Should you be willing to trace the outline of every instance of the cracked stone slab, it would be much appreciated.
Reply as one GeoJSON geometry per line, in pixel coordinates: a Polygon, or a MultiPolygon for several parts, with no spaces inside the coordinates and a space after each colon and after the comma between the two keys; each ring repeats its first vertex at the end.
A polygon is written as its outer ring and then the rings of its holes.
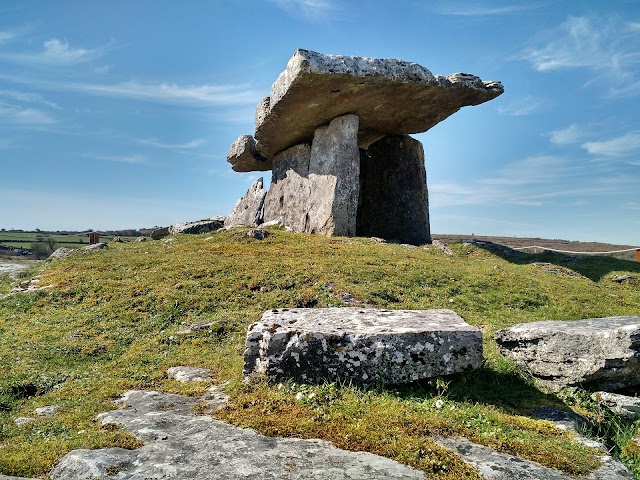
{"type": "Polygon", "coordinates": [[[144,441],[144,445],[136,450],[114,448],[97,450],[76,450],[66,455],[51,473],[50,480],[139,480],[146,479],[207,480],[253,479],[268,480],[384,480],[389,479],[414,480],[427,478],[423,473],[386,458],[363,452],[350,452],[336,448],[326,441],[265,437],[251,430],[236,427],[206,416],[194,416],[193,409],[202,399],[156,392],[130,391],[118,402],[126,408],[101,414],[97,418],[104,424],[118,424],[144,441]]]}
{"type": "Polygon", "coordinates": [[[496,332],[494,336],[500,352],[526,369],[544,386],[552,391],[557,391],[567,386],[575,386],[584,384],[607,391],[640,384],[640,316],[619,316],[573,321],[547,321],[519,324],[496,332]]]}
{"type": "Polygon", "coordinates": [[[272,382],[290,379],[307,383],[317,383],[340,380],[360,385],[404,383],[440,375],[445,375],[478,368],[482,361],[482,335],[480,330],[468,324],[452,310],[382,310],[347,307],[349,308],[287,309],[269,310],[263,314],[261,321],[250,326],[246,341],[244,375],[263,374],[272,382]]]}
{"type": "Polygon", "coordinates": [[[257,151],[255,139],[250,135],[241,135],[231,146],[227,154],[227,160],[232,166],[233,170],[239,172],[262,171],[266,171],[271,169],[271,163],[257,151]]]}
{"type": "Polygon", "coordinates": [[[623,416],[632,419],[636,419],[640,418],[640,398],[609,392],[596,392],[592,394],[592,398],[615,414],[623,416]]]}
{"type": "Polygon", "coordinates": [[[236,203],[231,213],[226,218],[224,222],[224,227],[231,227],[239,225],[253,226],[257,226],[261,224],[263,220],[263,206],[267,192],[264,188],[263,182],[263,178],[259,178],[250,186],[245,195],[240,198],[236,203]]]}
{"type": "Polygon", "coordinates": [[[182,366],[169,367],[167,373],[168,379],[173,379],[179,382],[204,382],[211,381],[211,370],[205,368],[182,366]]]}
{"type": "MultiPolygon", "coordinates": [[[[359,147],[364,148],[386,135],[397,135],[424,132],[465,106],[477,105],[493,99],[503,93],[501,82],[483,81],[477,76],[461,73],[444,76],[433,75],[429,70],[415,63],[396,59],[382,59],[335,55],[326,55],[299,48],[294,54],[271,88],[270,96],[264,99],[256,109],[255,139],[257,152],[270,162],[276,154],[292,146],[310,141],[316,128],[346,113],[360,116],[359,147]]],[[[265,169],[267,164],[255,162],[256,166],[265,169]]],[[[232,153],[242,148],[232,146],[232,153]]],[[[251,145],[251,140],[245,140],[244,145],[251,145]]]]}

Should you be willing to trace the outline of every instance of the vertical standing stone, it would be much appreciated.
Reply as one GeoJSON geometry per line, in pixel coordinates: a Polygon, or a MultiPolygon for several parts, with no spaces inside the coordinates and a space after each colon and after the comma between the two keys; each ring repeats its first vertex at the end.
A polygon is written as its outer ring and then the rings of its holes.
{"type": "Polygon", "coordinates": [[[359,121],[358,116],[350,114],[333,119],[328,126],[319,127],[314,133],[309,168],[309,183],[312,194],[310,197],[306,232],[327,235],[356,236],[356,220],[359,190],[360,160],[357,139],[359,121]]]}
{"type": "Polygon", "coordinates": [[[357,235],[362,236],[373,236],[396,240],[405,243],[419,245],[431,242],[428,208],[428,198],[423,148],[421,142],[406,135],[394,135],[385,137],[369,146],[367,150],[361,150],[361,187],[358,214],[358,224],[357,235]]]}
{"type": "Polygon", "coordinates": [[[263,186],[263,178],[260,178],[253,183],[245,195],[238,200],[233,210],[226,218],[224,224],[226,226],[244,225],[251,226],[257,226],[263,222],[263,207],[265,198],[267,193],[263,186]]]}
{"type": "Polygon", "coordinates": [[[273,174],[270,188],[265,200],[264,211],[264,222],[278,220],[289,227],[295,232],[305,232],[307,225],[307,216],[311,192],[309,184],[309,165],[311,153],[311,147],[307,144],[302,144],[291,147],[275,156],[273,163],[273,174]]]}

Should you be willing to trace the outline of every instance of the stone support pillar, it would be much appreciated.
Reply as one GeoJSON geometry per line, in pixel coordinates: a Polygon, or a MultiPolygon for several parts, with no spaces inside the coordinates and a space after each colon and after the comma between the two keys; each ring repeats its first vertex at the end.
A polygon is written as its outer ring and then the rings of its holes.
{"type": "Polygon", "coordinates": [[[421,142],[406,135],[395,135],[385,137],[369,146],[367,150],[361,150],[361,182],[357,236],[374,236],[416,245],[431,243],[428,206],[428,198],[423,148],[421,142]]]}

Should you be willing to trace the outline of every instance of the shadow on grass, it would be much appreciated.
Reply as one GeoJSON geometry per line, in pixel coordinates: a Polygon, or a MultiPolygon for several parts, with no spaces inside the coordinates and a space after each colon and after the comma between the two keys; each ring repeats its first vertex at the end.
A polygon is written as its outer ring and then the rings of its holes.
{"type": "Polygon", "coordinates": [[[437,378],[426,381],[420,381],[388,389],[404,399],[425,399],[441,395],[455,401],[477,403],[495,406],[510,414],[527,415],[534,408],[541,405],[558,406],[565,406],[563,402],[554,395],[542,392],[530,382],[515,373],[507,373],[499,372],[484,366],[474,371],[437,378]]]}
{"type": "Polygon", "coordinates": [[[588,278],[593,281],[599,281],[612,272],[620,271],[636,273],[640,274],[640,262],[629,261],[611,257],[603,256],[569,255],[547,251],[539,254],[531,254],[520,252],[496,243],[485,241],[477,241],[472,244],[477,247],[488,251],[513,264],[524,265],[539,262],[549,263],[572,270],[588,278]]]}

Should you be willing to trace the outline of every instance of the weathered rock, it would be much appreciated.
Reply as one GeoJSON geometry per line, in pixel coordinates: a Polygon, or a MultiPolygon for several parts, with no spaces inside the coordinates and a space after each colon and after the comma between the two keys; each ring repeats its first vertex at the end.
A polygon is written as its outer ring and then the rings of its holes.
{"type": "Polygon", "coordinates": [[[463,245],[467,246],[472,245],[483,249],[509,258],[514,257],[521,255],[521,253],[509,247],[492,242],[488,241],[479,240],[472,238],[473,239],[468,239],[463,242],[463,245]]]}
{"type": "Polygon", "coordinates": [[[311,147],[307,143],[291,147],[275,156],[273,163],[273,171],[271,185],[264,204],[264,222],[279,221],[288,226],[295,232],[301,233],[307,231],[308,212],[311,193],[309,181],[309,166],[311,155],[311,147]]]}
{"type": "Polygon", "coordinates": [[[599,455],[601,466],[590,474],[581,478],[584,480],[630,480],[634,478],[630,471],[618,460],[607,454],[608,448],[602,443],[585,437],[577,432],[584,431],[584,427],[587,423],[585,418],[568,409],[551,406],[539,406],[532,413],[535,418],[552,422],[557,428],[572,432],[576,441],[592,448],[600,450],[603,454],[599,455]]]}
{"type": "Polygon", "coordinates": [[[253,183],[244,196],[239,199],[231,213],[226,218],[224,222],[224,227],[232,227],[237,225],[256,226],[261,224],[263,220],[263,209],[265,198],[267,193],[263,186],[263,178],[260,178],[253,183]]]}
{"type": "Polygon", "coordinates": [[[263,374],[271,381],[290,379],[310,383],[339,380],[360,385],[404,383],[435,376],[454,373],[479,367],[482,360],[482,335],[478,329],[469,325],[451,310],[404,311],[351,308],[322,308],[318,309],[280,309],[265,312],[261,321],[250,326],[246,342],[244,375],[263,374]]]}
{"type": "Polygon", "coordinates": [[[140,236],[135,239],[136,242],[142,242],[147,241],[147,237],[141,236],[140,236]]]}
{"type": "Polygon", "coordinates": [[[453,252],[448,245],[443,242],[439,240],[433,240],[432,243],[433,247],[434,247],[446,255],[451,256],[453,255],[453,252]]]}
{"type": "Polygon", "coordinates": [[[163,228],[159,228],[152,231],[151,235],[150,235],[153,240],[159,240],[169,235],[169,227],[161,227],[163,228]]]}
{"type": "Polygon", "coordinates": [[[50,255],[49,259],[55,259],[64,258],[68,256],[75,251],[75,249],[63,247],[61,247],[57,249],[50,255]]]}
{"type": "Polygon", "coordinates": [[[169,367],[167,373],[168,379],[173,379],[179,382],[204,382],[211,381],[211,370],[205,368],[182,366],[169,367]]]}
{"type": "Polygon", "coordinates": [[[37,479],[23,477],[19,477],[2,475],[0,473],[0,480],[39,480],[37,479]]]}
{"type": "Polygon", "coordinates": [[[424,154],[421,142],[408,136],[388,136],[374,143],[366,151],[361,149],[361,173],[357,228],[358,236],[373,236],[397,240],[403,243],[417,245],[431,243],[428,207],[428,198],[424,154]]]}
{"type": "Polygon", "coordinates": [[[271,170],[271,163],[258,152],[256,148],[256,143],[254,139],[251,135],[241,135],[231,146],[227,154],[227,161],[232,164],[233,170],[238,172],[261,171],[271,170]]]}
{"type": "MultiPolygon", "coordinates": [[[[209,416],[195,415],[193,408],[206,400],[156,392],[131,391],[119,403],[128,407],[104,413],[98,417],[102,424],[117,424],[144,441],[144,445],[137,450],[111,449],[73,451],[62,458],[51,474],[50,480],[112,480],[129,480],[169,478],[185,480],[227,480],[231,479],[292,480],[350,480],[425,479],[424,474],[386,458],[363,452],[350,452],[338,449],[326,441],[264,437],[251,430],[238,428],[213,419],[209,416]]],[[[209,403],[220,405],[220,399],[213,398],[209,403]]]]}
{"type": "Polygon", "coordinates": [[[326,55],[306,50],[297,50],[272,87],[270,95],[257,106],[255,136],[259,153],[270,160],[278,153],[294,145],[310,142],[317,128],[344,114],[355,114],[360,117],[359,134],[359,145],[363,148],[386,135],[424,132],[457,111],[464,106],[481,104],[498,96],[504,91],[500,82],[484,82],[476,76],[458,73],[446,77],[436,76],[418,64],[394,59],[379,59],[348,56],[326,55]]]}
{"type": "Polygon", "coordinates": [[[14,419],[14,423],[17,425],[24,425],[36,421],[36,418],[30,417],[16,417],[18,418],[14,419]]]}
{"type": "Polygon", "coordinates": [[[632,419],[636,419],[640,418],[640,398],[608,392],[596,392],[591,396],[595,400],[615,414],[623,416],[632,419]]]}
{"type": "Polygon", "coordinates": [[[615,282],[620,283],[629,282],[633,282],[637,280],[637,276],[633,275],[618,275],[614,277],[611,279],[615,282]]]}
{"type": "Polygon", "coordinates": [[[112,243],[123,243],[123,239],[118,236],[114,236],[111,240],[112,243]]]}
{"type": "Polygon", "coordinates": [[[309,199],[306,227],[306,232],[326,235],[355,236],[359,189],[360,157],[357,145],[358,117],[354,115],[346,115],[333,119],[328,125],[316,129],[311,149],[309,168],[309,188],[312,193],[309,199]]]}
{"type": "Polygon", "coordinates": [[[262,229],[253,229],[245,234],[249,237],[258,240],[263,240],[269,236],[270,234],[266,231],[262,229]]]}
{"type": "MultiPolygon", "coordinates": [[[[527,460],[507,454],[497,452],[487,447],[476,444],[464,438],[445,438],[441,437],[434,440],[441,446],[450,449],[461,457],[467,463],[474,467],[483,479],[490,480],[570,480],[574,479],[555,470],[527,460]]],[[[608,456],[602,456],[603,466],[591,474],[580,478],[584,480],[630,480],[634,478],[625,466],[608,456]]]]}
{"type": "Polygon", "coordinates": [[[189,222],[182,222],[171,225],[168,229],[168,234],[199,234],[206,233],[217,230],[223,226],[225,221],[225,217],[219,216],[197,221],[189,222]]]}
{"type": "Polygon", "coordinates": [[[39,407],[35,409],[35,414],[41,417],[51,417],[60,409],[60,405],[49,405],[47,406],[39,407]]]}
{"type": "Polygon", "coordinates": [[[215,325],[217,325],[217,322],[206,322],[202,323],[196,323],[191,325],[176,332],[178,334],[184,335],[191,334],[197,331],[208,330],[215,325]]]}
{"type": "Polygon", "coordinates": [[[82,251],[86,251],[90,252],[108,248],[108,244],[103,242],[98,242],[100,243],[93,244],[83,247],[82,251]]]}
{"type": "Polygon", "coordinates": [[[502,354],[514,360],[533,375],[544,386],[553,391],[557,391],[564,387],[585,384],[604,390],[614,390],[640,384],[640,316],[619,316],[575,321],[548,321],[519,324],[497,332],[494,337],[502,354]]]}
{"type": "Polygon", "coordinates": [[[569,276],[581,278],[586,278],[581,274],[573,270],[566,267],[555,265],[551,263],[545,262],[534,262],[531,264],[538,268],[547,273],[555,274],[556,275],[569,276]]]}

